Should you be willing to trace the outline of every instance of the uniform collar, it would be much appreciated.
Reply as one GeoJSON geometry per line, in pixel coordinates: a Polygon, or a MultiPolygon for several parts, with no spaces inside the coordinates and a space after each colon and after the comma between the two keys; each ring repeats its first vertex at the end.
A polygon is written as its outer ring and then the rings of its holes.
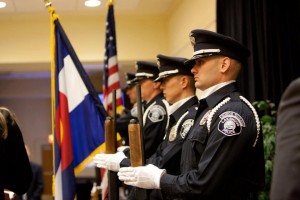
{"type": "Polygon", "coordinates": [[[146,103],[146,107],[147,107],[157,100],[163,99],[164,97],[162,92],[160,93],[153,98],[148,102],[146,103]]]}
{"type": "Polygon", "coordinates": [[[212,86],[207,89],[203,91],[201,98],[202,99],[207,97],[216,91],[225,86],[231,83],[236,82],[235,80],[230,80],[232,81],[229,81],[217,84],[217,85],[212,86]]]}
{"type": "Polygon", "coordinates": [[[209,108],[212,108],[218,103],[225,97],[229,96],[231,92],[237,91],[237,87],[235,82],[232,82],[222,87],[218,88],[219,89],[213,92],[213,93],[206,97],[206,101],[208,105],[209,108]]]}
{"type": "Polygon", "coordinates": [[[177,120],[191,107],[195,104],[197,104],[198,100],[199,99],[195,96],[191,96],[193,97],[188,98],[184,103],[180,105],[180,107],[171,114],[168,114],[173,116],[175,120],[177,120]]]}
{"type": "Polygon", "coordinates": [[[180,107],[187,101],[191,98],[193,97],[191,96],[189,97],[188,97],[179,101],[178,101],[175,103],[169,106],[168,111],[169,115],[173,114],[176,110],[180,107]]]}

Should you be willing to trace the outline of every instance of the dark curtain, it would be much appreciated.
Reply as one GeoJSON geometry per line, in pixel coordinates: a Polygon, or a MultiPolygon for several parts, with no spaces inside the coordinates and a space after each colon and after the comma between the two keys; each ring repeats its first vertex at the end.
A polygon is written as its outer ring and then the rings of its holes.
{"type": "Polygon", "coordinates": [[[300,36],[300,0],[277,1],[271,0],[217,0],[217,32],[234,38],[248,47],[252,53],[246,66],[244,66],[239,79],[238,84],[243,95],[253,101],[270,99],[277,107],[282,94],[285,89],[292,80],[300,76],[300,64],[296,62],[299,60],[300,36]]]}

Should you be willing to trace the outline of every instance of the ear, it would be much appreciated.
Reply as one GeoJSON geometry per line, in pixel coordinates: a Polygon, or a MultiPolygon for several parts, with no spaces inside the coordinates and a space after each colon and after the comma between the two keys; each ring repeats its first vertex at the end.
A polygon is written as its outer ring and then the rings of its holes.
{"type": "Polygon", "coordinates": [[[228,57],[224,57],[223,59],[222,57],[221,70],[222,73],[228,72],[229,68],[230,70],[231,63],[231,59],[228,57]]]}
{"type": "Polygon", "coordinates": [[[155,89],[159,89],[161,84],[161,82],[153,82],[153,85],[155,89]]]}
{"type": "Polygon", "coordinates": [[[182,88],[186,88],[188,85],[188,80],[187,76],[182,76],[180,79],[181,86],[182,88]]]}

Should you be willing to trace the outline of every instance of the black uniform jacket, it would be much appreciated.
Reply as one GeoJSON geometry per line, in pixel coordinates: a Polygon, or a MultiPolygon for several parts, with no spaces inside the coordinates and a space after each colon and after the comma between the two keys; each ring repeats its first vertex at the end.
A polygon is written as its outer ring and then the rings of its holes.
{"type": "MultiPolygon", "coordinates": [[[[166,169],[169,174],[178,175],[180,174],[180,169],[181,151],[182,147],[183,139],[185,135],[193,125],[195,115],[198,101],[197,97],[193,96],[176,110],[173,114],[169,116],[168,128],[165,135],[164,140],[159,146],[156,151],[151,157],[146,160],[146,164],[152,164],[160,168],[166,169]]],[[[164,199],[160,191],[161,190],[148,190],[147,195],[149,200],[160,199],[164,199]]],[[[130,159],[123,159],[119,166],[126,167],[130,166],[130,159]]],[[[136,199],[134,195],[131,194],[128,199],[136,199]]]]}
{"type": "MultiPolygon", "coordinates": [[[[169,122],[164,141],[160,145],[155,153],[150,158],[146,160],[146,164],[152,164],[162,169],[166,169],[167,173],[174,175],[180,175],[180,167],[181,153],[183,141],[185,136],[193,125],[195,115],[197,110],[198,100],[196,96],[194,96],[187,101],[177,109],[174,113],[169,116],[169,122]]],[[[161,190],[148,190],[147,192],[149,200],[160,200],[165,198],[161,192],[161,190]]]]}
{"type": "Polygon", "coordinates": [[[176,175],[180,175],[180,169],[181,151],[182,147],[183,139],[193,124],[195,115],[197,110],[196,109],[198,101],[197,97],[194,96],[177,109],[169,118],[169,124],[168,129],[166,133],[164,141],[160,144],[156,151],[150,158],[146,160],[146,164],[152,164],[160,168],[166,169],[169,174],[176,175]]]}
{"type": "Polygon", "coordinates": [[[146,159],[150,157],[156,150],[159,145],[163,140],[168,120],[167,108],[166,108],[168,104],[167,103],[164,99],[162,93],[161,93],[155,97],[145,105],[145,111],[143,115],[143,126],[144,148],[144,158],[146,159]]]}
{"type": "Polygon", "coordinates": [[[168,174],[163,175],[160,182],[160,186],[163,193],[169,197],[189,199],[207,199],[211,200],[218,199],[240,199],[252,199],[248,197],[256,193],[264,184],[264,162],[263,139],[261,131],[258,132],[259,122],[255,116],[249,105],[242,100],[234,82],[221,88],[206,98],[207,105],[201,101],[195,118],[194,125],[185,138],[182,149],[181,170],[181,176],[176,176],[168,174]],[[225,100],[228,96],[230,99],[225,100]],[[211,111],[211,115],[207,112],[211,111]]]}
{"type": "MultiPolygon", "coordinates": [[[[183,138],[180,133],[188,132],[187,128],[190,128],[192,124],[189,123],[191,120],[193,124],[194,117],[196,113],[196,109],[198,100],[196,96],[194,96],[187,101],[172,114],[170,118],[174,117],[173,118],[174,123],[170,122],[167,131],[166,131],[164,139],[158,147],[156,151],[151,157],[146,160],[146,164],[152,164],[160,168],[166,169],[170,174],[179,175],[180,173],[180,165],[181,151],[183,140],[183,138]],[[173,125],[178,127],[174,138],[171,142],[169,139],[170,132],[173,126],[173,125]],[[185,129],[182,128],[183,123],[187,124],[185,129]]],[[[121,167],[126,167],[130,166],[130,159],[123,159],[120,164],[121,167]]]]}
{"type": "MultiPolygon", "coordinates": [[[[118,118],[116,122],[117,124],[116,128],[118,133],[120,133],[121,136],[125,143],[124,145],[128,146],[129,144],[128,127],[129,124],[131,119],[137,119],[137,117],[132,115],[132,110],[128,110],[125,115],[118,118]]],[[[137,110],[136,107],[131,108],[137,110]]]]}

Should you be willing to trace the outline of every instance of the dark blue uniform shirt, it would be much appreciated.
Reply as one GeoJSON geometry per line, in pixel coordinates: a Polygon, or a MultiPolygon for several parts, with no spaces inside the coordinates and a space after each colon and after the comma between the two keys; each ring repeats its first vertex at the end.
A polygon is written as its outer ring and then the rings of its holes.
{"type": "Polygon", "coordinates": [[[259,130],[260,124],[256,113],[249,103],[241,98],[234,82],[221,88],[206,98],[207,105],[202,101],[199,106],[193,126],[185,138],[182,149],[181,162],[181,175],[177,176],[167,174],[163,175],[160,182],[160,186],[163,193],[170,198],[195,199],[207,199],[211,200],[218,199],[228,199],[232,200],[239,199],[255,199],[258,190],[262,188],[264,184],[264,160],[263,139],[261,131],[259,130]]]}

